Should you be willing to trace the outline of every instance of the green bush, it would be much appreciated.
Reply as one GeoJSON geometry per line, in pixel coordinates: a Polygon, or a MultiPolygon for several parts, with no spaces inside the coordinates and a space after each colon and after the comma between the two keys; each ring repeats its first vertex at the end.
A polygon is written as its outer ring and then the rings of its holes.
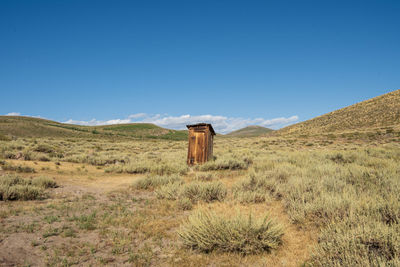
{"type": "Polygon", "coordinates": [[[270,220],[266,217],[259,219],[255,219],[251,214],[244,216],[240,213],[233,216],[221,215],[215,212],[206,210],[200,210],[193,213],[181,227],[178,233],[185,246],[194,249],[204,252],[218,251],[227,252],[235,252],[243,254],[254,254],[275,249],[282,243],[281,239],[283,234],[282,226],[270,220]]]}

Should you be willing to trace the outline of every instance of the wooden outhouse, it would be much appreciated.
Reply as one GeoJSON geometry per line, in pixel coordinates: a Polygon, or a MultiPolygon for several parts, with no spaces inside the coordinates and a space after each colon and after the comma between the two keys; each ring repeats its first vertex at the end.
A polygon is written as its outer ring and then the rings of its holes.
{"type": "Polygon", "coordinates": [[[213,155],[213,139],[215,132],[211,124],[199,123],[200,124],[186,125],[189,130],[189,140],[188,151],[187,164],[189,165],[200,164],[212,159],[213,155]]]}

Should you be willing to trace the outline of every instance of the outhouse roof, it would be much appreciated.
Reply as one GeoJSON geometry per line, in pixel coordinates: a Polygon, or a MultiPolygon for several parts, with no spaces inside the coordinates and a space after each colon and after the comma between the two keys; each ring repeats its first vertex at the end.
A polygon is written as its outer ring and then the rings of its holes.
{"type": "Polygon", "coordinates": [[[196,123],[198,124],[186,125],[186,126],[188,129],[193,127],[204,126],[208,126],[210,130],[213,135],[217,135],[216,134],[211,124],[203,123],[196,123]]]}

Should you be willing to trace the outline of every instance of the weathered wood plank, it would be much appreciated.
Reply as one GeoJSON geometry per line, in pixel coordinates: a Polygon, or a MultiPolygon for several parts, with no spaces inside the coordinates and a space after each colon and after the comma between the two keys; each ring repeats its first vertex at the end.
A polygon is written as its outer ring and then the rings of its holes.
{"type": "Polygon", "coordinates": [[[201,124],[191,125],[187,125],[189,131],[188,150],[187,165],[201,164],[211,159],[213,152],[213,136],[215,133],[211,125],[212,124],[205,124],[201,124]]]}

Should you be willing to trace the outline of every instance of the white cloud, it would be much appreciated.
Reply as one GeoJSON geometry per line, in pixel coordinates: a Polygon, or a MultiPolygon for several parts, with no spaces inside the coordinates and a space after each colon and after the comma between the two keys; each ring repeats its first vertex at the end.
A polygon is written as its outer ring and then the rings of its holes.
{"type": "Polygon", "coordinates": [[[18,112],[11,112],[5,115],[8,116],[19,116],[22,114],[18,112]]]}
{"type": "Polygon", "coordinates": [[[131,123],[133,122],[129,119],[115,119],[104,121],[93,119],[89,121],[82,121],[69,119],[68,121],[62,122],[64,123],[71,124],[75,124],[89,126],[98,126],[103,125],[118,124],[131,123]]]}
{"type": "Polygon", "coordinates": [[[97,126],[98,125],[103,125],[127,123],[152,123],[162,127],[179,130],[186,129],[186,124],[193,124],[203,122],[212,124],[216,132],[224,134],[251,125],[258,125],[274,129],[278,129],[298,121],[299,117],[297,115],[286,118],[285,117],[269,119],[260,118],[250,119],[252,118],[229,117],[214,115],[200,115],[194,116],[187,114],[188,115],[175,116],[161,115],[159,114],[151,115],[143,113],[129,115],[127,119],[115,119],[103,121],[94,119],[87,121],[69,120],[63,123],[97,126]]]}
{"type": "Polygon", "coordinates": [[[133,114],[128,116],[128,118],[133,119],[141,118],[146,117],[147,114],[145,113],[136,113],[138,114],[133,114]]]}

